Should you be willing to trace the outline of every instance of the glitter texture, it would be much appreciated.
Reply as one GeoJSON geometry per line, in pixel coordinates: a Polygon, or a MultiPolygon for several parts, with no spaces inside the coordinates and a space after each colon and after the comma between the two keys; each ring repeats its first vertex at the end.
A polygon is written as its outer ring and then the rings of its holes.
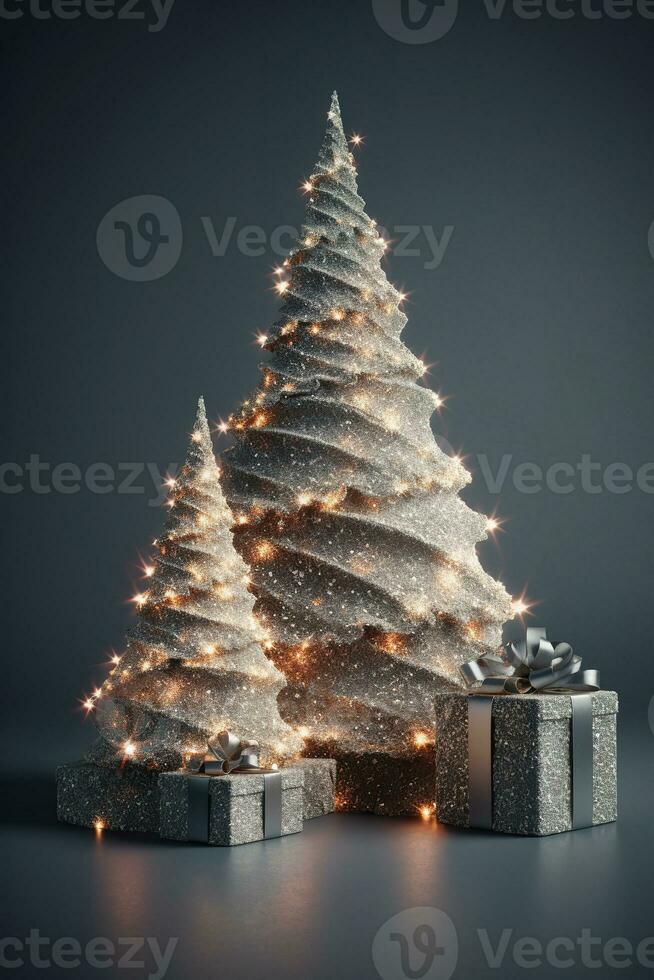
{"type": "MultiPolygon", "coordinates": [[[[209,780],[209,844],[213,846],[232,846],[264,840],[264,811],[263,807],[264,777],[260,775],[232,775],[211,777],[178,773],[162,773],[159,779],[160,799],[160,837],[187,842],[189,835],[188,823],[189,809],[187,780],[200,779],[209,780]]],[[[303,827],[303,771],[295,766],[282,771],[282,807],[281,822],[282,836],[300,832],[303,827]]]]}
{"type": "MultiPolygon", "coordinates": [[[[400,307],[404,297],[389,283],[380,264],[385,246],[358,193],[355,167],[343,130],[338,99],[334,94],[325,138],[314,172],[304,186],[309,203],[300,243],[278,272],[277,290],[285,298],[279,321],[261,342],[271,353],[258,390],[227,423],[237,442],[223,454],[224,488],[236,518],[235,545],[251,567],[256,610],[271,638],[268,653],[290,682],[279,698],[282,716],[312,738],[312,752],[339,757],[359,752],[366,790],[356,794],[358,808],[392,812],[379,798],[387,791],[370,783],[366,762],[369,752],[422,762],[413,742],[417,731],[432,732],[434,691],[461,687],[458,665],[500,646],[502,624],[512,616],[511,601],[503,586],[483,571],[474,548],[487,537],[488,518],[469,509],[457,494],[471,479],[463,464],[438,448],[429,421],[441,398],[419,383],[427,368],[399,339],[407,320],[400,307]]],[[[412,812],[416,799],[396,800],[395,812],[412,812]]]]}
{"type": "MultiPolygon", "coordinates": [[[[493,830],[502,833],[542,836],[572,830],[571,799],[570,729],[571,709],[570,696],[526,694],[493,698],[493,830]]],[[[436,699],[436,814],[440,822],[468,828],[468,700],[465,694],[443,693],[436,699]]],[[[615,692],[601,691],[592,695],[593,713],[593,824],[609,823],[617,819],[616,721],[618,702],[615,692]]]]}
{"type": "Polygon", "coordinates": [[[293,766],[302,770],[304,777],[304,821],[331,813],[335,808],[335,797],[337,766],[334,759],[302,759],[294,761],[293,766]]]}
{"type": "Polygon", "coordinates": [[[185,754],[205,750],[208,737],[220,730],[233,730],[240,738],[259,741],[263,766],[299,753],[304,742],[280,717],[276,699],[285,679],[263,653],[264,634],[252,615],[253,598],[248,591],[248,569],[233,547],[231,529],[233,519],[221,490],[204,407],[201,399],[186,461],[177,479],[171,482],[170,513],[162,538],[155,543],[157,553],[147,571],[147,586],[135,599],[139,619],[128,635],[126,651],[112,671],[95,702],[95,715],[102,739],[92,750],[88,759],[100,764],[115,765],[127,756],[132,762],[160,769],[180,768],[185,754]]]}
{"type": "Polygon", "coordinates": [[[81,762],[59,766],[56,773],[57,789],[57,816],[59,821],[85,827],[94,827],[100,822],[103,829],[124,831],[157,833],[159,826],[159,807],[158,772],[127,764],[119,770],[81,762]]]}

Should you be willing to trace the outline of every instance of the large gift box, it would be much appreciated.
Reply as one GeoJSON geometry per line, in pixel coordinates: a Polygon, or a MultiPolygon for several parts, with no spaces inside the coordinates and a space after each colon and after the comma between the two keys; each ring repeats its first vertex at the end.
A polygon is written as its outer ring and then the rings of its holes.
{"type": "Polygon", "coordinates": [[[163,773],[159,776],[160,836],[167,839],[204,843],[214,846],[233,846],[300,832],[303,828],[304,794],[304,773],[300,767],[290,767],[279,770],[260,770],[256,755],[248,752],[249,746],[229,733],[224,733],[208,744],[212,752],[202,759],[189,761],[189,769],[177,772],[163,773]]]}
{"type": "Polygon", "coordinates": [[[465,675],[479,682],[466,693],[442,693],[436,700],[436,816],[440,822],[461,827],[476,827],[502,833],[543,836],[615,821],[617,817],[616,727],[618,700],[616,692],[597,690],[598,679],[594,671],[579,672],[580,660],[566,643],[554,646],[546,641],[545,630],[529,630],[526,643],[512,647],[512,661],[507,665],[477,661],[475,675],[465,675]]]}

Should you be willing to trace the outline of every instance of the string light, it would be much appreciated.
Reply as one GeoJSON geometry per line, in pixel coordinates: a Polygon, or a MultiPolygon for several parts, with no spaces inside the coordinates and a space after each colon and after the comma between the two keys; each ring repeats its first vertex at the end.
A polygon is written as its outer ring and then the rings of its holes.
{"type": "Polygon", "coordinates": [[[288,281],[281,281],[275,284],[275,288],[280,295],[284,294],[289,288],[289,285],[288,281]]]}
{"type": "Polygon", "coordinates": [[[430,743],[430,737],[427,733],[423,732],[417,732],[414,736],[414,744],[419,748],[423,748],[430,743]]]}
{"type": "Polygon", "coordinates": [[[268,342],[268,336],[263,333],[259,333],[256,337],[256,342],[259,346],[263,348],[268,342]]]}
{"type": "Polygon", "coordinates": [[[313,184],[309,179],[301,185],[301,189],[306,193],[310,193],[315,189],[313,184]]]}
{"type": "Polygon", "coordinates": [[[359,134],[354,133],[350,138],[350,142],[354,145],[357,146],[361,145],[364,141],[364,137],[359,134]]]}
{"type": "Polygon", "coordinates": [[[522,616],[528,613],[531,608],[531,604],[525,602],[524,594],[517,598],[513,599],[512,604],[512,611],[514,616],[522,616]]]}
{"type": "Polygon", "coordinates": [[[427,804],[424,804],[418,807],[418,811],[421,817],[425,821],[429,821],[433,818],[435,811],[435,804],[431,803],[427,804]]]}
{"type": "Polygon", "coordinates": [[[136,604],[137,608],[142,608],[147,602],[149,597],[149,593],[145,592],[143,593],[137,593],[130,601],[136,604]]]}
{"type": "Polygon", "coordinates": [[[93,827],[97,834],[101,834],[105,827],[105,822],[101,818],[97,817],[93,823],[93,827]]]}
{"type": "Polygon", "coordinates": [[[125,757],[129,758],[133,758],[136,754],[136,747],[132,741],[128,739],[123,745],[123,753],[125,757]]]}

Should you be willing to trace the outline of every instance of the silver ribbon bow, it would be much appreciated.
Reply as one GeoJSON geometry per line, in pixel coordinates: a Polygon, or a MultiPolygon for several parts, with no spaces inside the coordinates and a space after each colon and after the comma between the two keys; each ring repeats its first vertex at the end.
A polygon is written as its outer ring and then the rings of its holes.
{"type": "Polygon", "coordinates": [[[591,692],[600,690],[599,672],[593,669],[581,670],[582,658],[574,653],[570,643],[556,641],[547,641],[547,630],[542,627],[528,627],[525,640],[505,645],[506,659],[493,653],[462,665],[460,669],[469,687],[474,687],[475,693],[488,694],[521,694],[542,691],[549,693],[591,692]]]}
{"type": "Polygon", "coordinates": [[[259,746],[257,742],[242,740],[232,732],[224,731],[212,737],[207,743],[209,752],[192,754],[186,758],[186,769],[192,772],[210,775],[226,775],[236,771],[242,772],[247,771],[259,770],[259,746]]]}

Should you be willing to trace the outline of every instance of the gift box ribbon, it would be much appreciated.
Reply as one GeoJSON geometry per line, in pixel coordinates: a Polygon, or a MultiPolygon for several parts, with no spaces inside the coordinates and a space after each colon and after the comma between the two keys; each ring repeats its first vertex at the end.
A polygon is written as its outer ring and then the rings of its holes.
{"type": "Polygon", "coordinates": [[[493,821],[492,763],[492,716],[493,696],[534,693],[571,695],[571,786],[572,830],[593,826],[593,716],[592,693],[600,689],[599,671],[581,669],[582,658],[574,655],[572,647],[568,643],[547,641],[546,628],[528,628],[525,640],[506,646],[507,659],[491,654],[462,665],[461,669],[467,684],[471,686],[468,702],[469,826],[491,830],[493,821]]]}
{"type": "Polygon", "coordinates": [[[208,752],[191,755],[187,758],[186,767],[192,778],[187,779],[189,811],[188,823],[190,840],[208,843],[210,835],[210,823],[211,809],[210,788],[211,778],[227,775],[262,775],[264,779],[263,808],[264,839],[282,837],[282,797],[281,772],[259,767],[259,743],[239,739],[233,732],[222,732],[207,742],[208,752]]]}

